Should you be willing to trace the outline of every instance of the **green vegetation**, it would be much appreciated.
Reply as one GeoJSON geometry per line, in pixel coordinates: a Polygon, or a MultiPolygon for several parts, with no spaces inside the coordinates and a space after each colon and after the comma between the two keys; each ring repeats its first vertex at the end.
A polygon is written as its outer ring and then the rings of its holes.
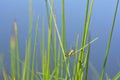
{"type": "MultiPolygon", "coordinates": [[[[0,66],[0,71],[2,71],[2,73],[4,80],[55,80],[89,80],[88,76],[89,64],[88,66],[89,63],[95,73],[97,73],[90,62],[89,58],[90,54],[90,48],[92,43],[98,39],[98,37],[97,37],[92,40],[91,39],[91,34],[89,30],[90,23],[93,5],[94,4],[94,0],[87,0],[86,7],[86,11],[84,25],[84,29],[82,39],[81,47],[79,50],[78,45],[79,39],[79,35],[77,35],[76,42],[76,46],[74,54],[72,56],[74,56],[74,64],[71,68],[71,64],[70,60],[71,56],[65,57],[66,51],[66,32],[65,13],[64,0],[62,0],[62,28],[61,35],[58,29],[58,26],[56,22],[57,21],[56,16],[54,13],[54,0],[51,0],[51,3],[49,0],[45,0],[47,13],[48,25],[48,39],[47,37],[48,43],[46,48],[45,41],[46,40],[45,37],[44,20],[40,20],[42,19],[39,17],[36,23],[36,30],[34,42],[33,53],[32,52],[32,43],[33,37],[32,39],[33,23],[33,15],[32,4],[32,0],[30,0],[30,10],[29,32],[28,39],[26,42],[25,56],[24,60],[20,60],[20,53],[19,48],[17,23],[18,22],[14,21],[14,34],[11,35],[10,41],[10,45],[11,65],[11,74],[7,74],[6,70],[4,66],[0,66]],[[38,56],[37,49],[37,42],[39,38],[39,21],[42,21],[42,28],[40,44],[40,49],[41,53],[39,58],[38,56]],[[41,60],[41,64],[38,62],[38,58],[41,60]],[[41,69],[41,71],[39,71],[38,67],[42,68],[41,69]],[[57,37],[59,42],[57,45],[57,37]],[[51,70],[51,65],[54,68],[52,69],[51,70]],[[49,12],[50,9],[50,14],[49,12]]],[[[99,78],[102,80],[104,79],[105,69],[107,61],[108,55],[109,55],[110,45],[112,38],[117,11],[119,2],[119,0],[117,0],[117,3],[112,24],[112,29],[111,27],[110,35],[108,41],[108,46],[106,49],[106,54],[103,67],[102,69],[102,73],[100,76],[96,74],[98,79],[99,78]]],[[[116,80],[120,78],[120,72],[118,72],[113,78],[113,80],[116,80]]],[[[4,65],[2,59],[2,55],[0,55],[0,64],[4,65]]],[[[108,75],[106,75],[106,79],[108,80],[109,79],[108,75]]]]}
{"type": "Polygon", "coordinates": [[[105,71],[106,64],[109,53],[111,41],[112,40],[112,36],[114,28],[115,20],[116,20],[116,16],[118,8],[119,0],[117,0],[117,3],[114,15],[114,18],[112,23],[112,27],[110,33],[110,35],[108,41],[108,47],[106,49],[106,54],[103,67],[102,70],[102,74],[100,78],[100,80],[103,80],[105,71]]]}

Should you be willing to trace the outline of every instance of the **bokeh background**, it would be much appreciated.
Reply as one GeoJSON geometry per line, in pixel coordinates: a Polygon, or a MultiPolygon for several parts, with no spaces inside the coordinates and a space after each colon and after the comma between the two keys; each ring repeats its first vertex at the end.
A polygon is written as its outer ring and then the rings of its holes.
{"type": "MultiPolygon", "coordinates": [[[[3,54],[4,58],[4,64],[7,69],[8,74],[9,73],[10,65],[10,37],[13,30],[13,24],[15,19],[16,19],[18,26],[19,41],[20,53],[22,59],[24,58],[25,48],[26,41],[28,37],[29,23],[29,0],[0,0],[0,54],[3,54]]],[[[90,60],[94,67],[98,72],[100,75],[103,64],[105,55],[105,51],[107,46],[107,42],[108,40],[109,34],[111,27],[115,9],[116,4],[117,0],[95,0],[94,2],[91,20],[90,27],[91,39],[95,39],[93,38],[98,37],[100,38],[92,44],[91,47],[90,60]]],[[[86,0],[65,0],[65,10],[66,26],[66,30],[67,48],[69,51],[70,47],[70,46],[75,47],[75,41],[78,34],[79,34],[79,48],[80,46],[84,23],[85,12],[86,4],[86,0]]],[[[106,71],[110,77],[113,77],[119,70],[120,72],[120,6],[119,6],[113,34],[112,43],[111,41],[110,55],[109,53],[107,64],[106,71]]],[[[35,33],[35,27],[36,21],[38,16],[40,16],[39,28],[39,32],[41,32],[42,26],[42,22],[44,19],[45,25],[45,32],[47,35],[48,25],[46,11],[46,5],[44,0],[33,0],[33,36],[35,33]]],[[[54,11],[56,15],[59,31],[61,31],[61,0],[55,0],[54,7],[54,11]]],[[[39,45],[38,43],[38,47],[39,49],[39,45]]],[[[45,38],[47,36],[46,34],[45,38]]]]}

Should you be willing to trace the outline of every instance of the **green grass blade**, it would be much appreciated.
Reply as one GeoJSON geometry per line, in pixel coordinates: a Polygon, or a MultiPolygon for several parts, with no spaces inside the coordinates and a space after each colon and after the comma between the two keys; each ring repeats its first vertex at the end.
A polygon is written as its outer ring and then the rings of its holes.
{"type": "Polygon", "coordinates": [[[92,71],[94,75],[93,77],[95,80],[99,80],[100,77],[98,72],[94,66],[91,62],[90,60],[89,62],[89,66],[92,71]]]}
{"type": "Polygon", "coordinates": [[[112,80],[116,80],[120,79],[120,72],[118,72],[113,78],[112,80]]]}
{"type": "Polygon", "coordinates": [[[95,38],[87,44],[78,50],[77,50],[73,53],[75,54],[79,52],[87,47],[94,42],[100,38],[97,37],[95,38]]]}
{"type": "Polygon", "coordinates": [[[46,76],[47,74],[46,79],[48,80],[49,79],[50,69],[50,57],[51,53],[50,55],[51,51],[51,33],[52,33],[49,27],[48,29],[48,49],[47,62],[47,69],[46,76]]]}
{"type": "Polygon", "coordinates": [[[26,44],[25,53],[25,59],[23,63],[22,74],[22,80],[25,80],[26,79],[25,75],[26,77],[27,68],[26,70],[27,64],[27,42],[26,40],[26,44]]]}
{"type": "MultiPolygon", "coordinates": [[[[86,27],[88,15],[89,7],[89,0],[87,0],[86,7],[86,12],[84,24],[84,29],[82,39],[82,48],[85,44],[86,40],[85,39],[85,34],[87,33],[85,33],[87,29],[87,25],[86,27]]],[[[84,51],[84,50],[80,52],[84,55],[83,53],[84,51]]],[[[78,56],[81,58],[82,55],[78,56]]]]}
{"type": "MultiPolygon", "coordinates": [[[[25,60],[24,62],[18,59],[16,58],[18,57],[13,56],[17,62],[18,62],[24,66],[26,68],[23,68],[23,73],[25,69],[25,74],[27,71],[30,75],[31,72],[33,75],[34,73],[32,73],[32,72],[30,68],[31,67],[28,67],[25,61],[26,61],[27,61],[27,57],[25,55],[25,60]]],[[[26,80],[27,77],[25,75],[27,74],[23,75],[22,80],[26,80]]],[[[37,78],[38,78],[36,74],[34,75],[36,79],[37,78]]],[[[14,79],[16,79],[15,77],[14,79]]]]}
{"type": "Polygon", "coordinates": [[[55,67],[50,76],[49,80],[53,80],[53,77],[57,77],[55,76],[54,76],[57,70],[57,67],[55,67]]]}
{"type": "Polygon", "coordinates": [[[106,74],[106,80],[109,80],[110,79],[107,73],[106,74]]]}
{"type": "MultiPolygon", "coordinates": [[[[35,57],[36,59],[35,59],[35,62],[36,62],[36,71],[35,71],[36,76],[39,76],[37,75],[37,71],[39,71],[39,66],[38,66],[40,64],[38,63],[38,53],[36,52],[36,56],[35,57]]],[[[36,80],[39,80],[39,78],[38,77],[36,77],[36,80]]],[[[39,34],[39,33],[38,33],[39,34]]],[[[41,78],[41,77],[40,77],[41,78]]],[[[41,79],[40,79],[41,80],[41,79]]]]}
{"type": "MultiPolygon", "coordinates": [[[[89,62],[90,50],[90,45],[88,45],[88,48],[85,60],[84,65],[85,69],[86,67],[85,79],[86,80],[88,80],[88,66],[89,62]]],[[[88,38],[88,43],[90,43],[90,38],[91,40],[90,32],[88,38]]]]}
{"type": "Polygon", "coordinates": [[[15,53],[15,49],[16,45],[15,36],[12,34],[10,41],[10,51],[11,55],[10,53],[11,57],[11,76],[13,80],[16,76],[16,62],[15,58],[16,54],[15,53]]]}
{"type": "Polygon", "coordinates": [[[112,27],[110,31],[110,35],[108,41],[108,43],[106,51],[106,55],[104,61],[103,68],[102,69],[102,73],[100,79],[101,80],[103,80],[106,66],[107,61],[109,53],[111,43],[113,31],[114,30],[114,26],[116,18],[117,10],[118,10],[119,0],[117,0],[116,9],[115,8],[114,18],[112,23],[112,27]]]}
{"type": "MultiPolygon", "coordinates": [[[[65,61],[66,63],[65,51],[63,47],[63,45],[61,39],[60,34],[58,30],[55,18],[52,7],[51,6],[49,0],[48,0],[48,4],[50,7],[50,8],[52,15],[55,26],[58,37],[61,49],[62,49],[63,58],[65,61]]],[[[68,66],[66,67],[67,69],[67,71],[70,77],[70,74],[68,66]]]]}
{"type": "MultiPolygon", "coordinates": [[[[50,65],[51,55],[50,57],[51,53],[51,48],[52,44],[54,48],[54,46],[52,40],[52,12],[50,11],[49,25],[48,32],[48,54],[47,58],[48,56],[47,63],[47,70],[46,74],[49,75],[45,78],[48,79],[49,78],[50,70],[50,65]]],[[[54,0],[52,0],[52,6],[51,6],[53,10],[54,4],[54,0]]]]}
{"type": "MultiPolygon", "coordinates": [[[[4,80],[8,80],[9,79],[4,66],[3,61],[3,56],[4,55],[0,54],[0,66],[1,64],[0,68],[0,72],[1,74],[0,75],[2,75],[4,80]]],[[[14,74],[12,73],[13,78],[15,78],[14,74]]]]}
{"type": "MultiPolygon", "coordinates": [[[[62,0],[62,6],[61,4],[62,8],[62,22],[61,20],[62,24],[62,34],[60,35],[62,35],[61,39],[62,39],[63,48],[66,52],[66,30],[65,17],[65,4],[64,0],[62,0]]],[[[67,78],[67,74],[70,78],[70,74],[68,74],[67,70],[69,69],[66,69],[66,76],[67,78]]],[[[66,63],[67,66],[65,67],[68,67],[68,63],[66,63]]]]}
{"type": "MultiPolygon", "coordinates": [[[[35,63],[34,65],[35,61],[36,51],[36,45],[38,37],[38,29],[39,17],[38,18],[36,25],[36,31],[34,44],[34,51],[32,63],[32,73],[36,73],[34,71],[34,67],[35,63]]],[[[34,80],[34,74],[31,74],[31,80],[34,80]]]]}
{"type": "MultiPolygon", "coordinates": [[[[58,61],[57,59],[58,64],[62,63],[60,61],[60,45],[58,48],[58,61]]],[[[60,73],[59,71],[61,71],[59,66],[58,66],[56,74],[56,80],[58,80],[58,77],[60,73]]]]}
{"type": "Polygon", "coordinates": [[[47,0],[45,0],[46,10],[47,15],[48,25],[50,25],[49,22],[49,14],[48,7],[47,0]]]}
{"type": "MultiPolygon", "coordinates": [[[[76,64],[78,57],[77,56],[79,55],[75,55],[74,58],[74,66],[73,71],[72,75],[73,73],[72,80],[74,80],[76,79],[76,77],[77,65],[76,64]]],[[[78,49],[79,36],[80,35],[77,35],[76,42],[76,49],[75,47],[76,50],[75,51],[79,50],[78,49]]]]}
{"type": "MultiPolygon", "coordinates": [[[[88,14],[89,2],[89,0],[87,0],[87,4],[86,7],[87,5],[86,10],[86,15],[85,20],[84,24],[85,22],[84,26],[84,30],[82,40],[82,48],[86,43],[87,37],[90,23],[92,11],[93,6],[94,2],[94,0],[91,1],[90,10],[88,14]]],[[[83,73],[81,69],[81,64],[83,62],[84,54],[84,50],[85,49],[81,50],[80,54],[81,53],[79,57],[79,60],[81,63],[78,63],[78,72],[80,72],[78,75],[78,79],[80,76],[82,80],[81,74],[82,76],[83,74],[83,73]]]]}
{"type": "MultiPolygon", "coordinates": [[[[90,7],[90,12],[89,12],[86,24],[86,28],[84,29],[86,29],[84,35],[85,36],[81,39],[83,39],[82,44],[82,48],[86,43],[87,38],[89,27],[90,21],[92,12],[92,8],[94,3],[94,0],[92,0],[90,7]]],[[[84,54],[84,48],[81,53],[81,60],[83,60],[84,54]],[[83,52],[83,53],[82,54],[82,52],[83,52]]]]}
{"type": "MultiPolygon", "coordinates": [[[[29,8],[30,15],[29,26],[29,35],[28,40],[27,53],[27,61],[26,65],[28,66],[28,69],[30,69],[30,63],[31,51],[32,37],[32,27],[33,23],[32,18],[33,18],[32,5],[32,0],[30,0],[29,3],[30,7],[29,8]]],[[[27,70],[26,75],[26,80],[29,80],[30,78],[30,74],[27,70]]]]}
{"type": "MultiPolygon", "coordinates": [[[[14,25],[15,37],[16,38],[15,40],[16,44],[15,45],[16,49],[15,47],[16,51],[16,56],[19,61],[20,59],[19,47],[18,40],[18,35],[17,24],[15,20],[14,25]]],[[[20,80],[20,64],[21,63],[17,62],[17,76],[18,80],[20,80]]]]}
{"type": "Polygon", "coordinates": [[[66,50],[66,31],[65,18],[65,11],[64,4],[64,0],[62,0],[62,42],[64,50],[66,50]]]}
{"type": "MultiPolygon", "coordinates": [[[[2,67],[3,67],[3,55],[0,53],[0,65],[2,65],[2,66],[0,66],[0,73],[2,72],[2,67]]],[[[1,75],[1,74],[0,74],[1,75]]]]}
{"type": "MultiPolygon", "coordinates": [[[[6,72],[4,66],[2,69],[3,78],[4,80],[8,80],[8,76],[6,72]]],[[[12,79],[14,80],[14,78],[12,79]]]]}
{"type": "MultiPolygon", "coordinates": [[[[54,26],[54,60],[55,68],[57,63],[56,58],[56,33],[55,24],[54,26]]],[[[56,17],[55,15],[55,19],[56,21],[56,17]]]]}
{"type": "MultiPolygon", "coordinates": [[[[41,45],[41,50],[42,48],[41,53],[42,65],[41,63],[42,67],[42,73],[45,74],[47,71],[47,59],[45,45],[45,35],[44,26],[45,28],[44,23],[44,19],[42,22],[42,38],[41,42],[42,40],[41,45]]],[[[46,80],[47,75],[43,75],[43,77],[42,75],[43,80],[46,80]]]]}
{"type": "Polygon", "coordinates": [[[52,15],[54,21],[55,27],[58,37],[60,43],[60,47],[61,47],[64,58],[65,60],[66,58],[65,57],[65,53],[61,39],[60,34],[58,30],[55,18],[52,7],[51,6],[49,0],[48,0],[48,4],[49,4],[52,15]]]}

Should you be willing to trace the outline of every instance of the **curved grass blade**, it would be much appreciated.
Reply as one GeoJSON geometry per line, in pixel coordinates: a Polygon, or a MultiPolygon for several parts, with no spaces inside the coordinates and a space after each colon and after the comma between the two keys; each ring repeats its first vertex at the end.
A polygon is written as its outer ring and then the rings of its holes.
{"type": "Polygon", "coordinates": [[[113,78],[112,80],[116,80],[120,79],[120,72],[118,72],[113,78]]]}

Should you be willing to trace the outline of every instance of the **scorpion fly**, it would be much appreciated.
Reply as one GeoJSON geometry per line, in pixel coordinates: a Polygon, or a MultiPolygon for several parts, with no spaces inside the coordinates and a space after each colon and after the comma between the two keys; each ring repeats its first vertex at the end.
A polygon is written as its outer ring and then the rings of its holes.
{"type": "Polygon", "coordinates": [[[65,54],[66,57],[70,56],[74,54],[75,50],[71,49],[73,50],[71,50],[65,54]]]}

